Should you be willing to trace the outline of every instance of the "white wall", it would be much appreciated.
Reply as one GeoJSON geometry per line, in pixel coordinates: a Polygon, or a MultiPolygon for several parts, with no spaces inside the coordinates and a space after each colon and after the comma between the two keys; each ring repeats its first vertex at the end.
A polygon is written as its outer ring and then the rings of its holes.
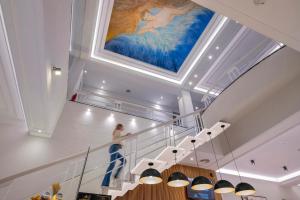
{"type": "MultiPolygon", "coordinates": [[[[296,186],[292,187],[288,186],[282,186],[278,183],[264,181],[246,178],[242,178],[243,181],[251,184],[256,190],[257,191],[255,195],[259,196],[263,196],[268,198],[268,200],[299,200],[300,198],[300,187],[296,186]]],[[[237,176],[227,175],[222,175],[224,180],[225,179],[229,181],[233,184],[235,185],[239,183],[240,182],[238,177],[237,176]]],[[[233,194],[225,194],[227,195],[223,195],[223,200],[241,200],[233,194]]]]}
{"type": "Polygon", "coordinates": [[[111,137],[112,131],[116,123],[124,123],[126,131],[134,133],[141,130],[151,127],[152,121],[146,119],[135,117],[136,121],[135,126],[131,121],[133,117],[131,116],[120,113],[114,113],[115,121],[108,120],[108,118],[112,112],[107,110],[90,107],[92,113],[86,114],[88,106],[71,102],[67,102],[64,108],[53,135],[51,139],[29,136],[26,132],[26,127],[24,123],[14,124],[0,124],[0,162],[1,160],[0,180],[3,178],[34,167],[77,153],[87,149],[89,145],[96,146],[105,144],[111,141],[111,137]]]}

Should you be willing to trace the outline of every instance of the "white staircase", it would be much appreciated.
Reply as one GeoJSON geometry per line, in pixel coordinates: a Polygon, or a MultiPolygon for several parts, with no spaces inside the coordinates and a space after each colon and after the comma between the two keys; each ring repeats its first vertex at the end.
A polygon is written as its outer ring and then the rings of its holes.
{"type": "MultiPolygon", "coordinates": [[[[175,135],[171,136],[171,139],[169,142],[159,141],[153,145],[160,151],[156,151],[156,156],[154,156],[154,153],[149,153],[138,161],[135,165],[128,170],[130,170],[127,175],[131,176],[131,180],[126,181],[122,181],[121,187],[109,188],[108,193],[114,199],[119,196],[123,196],[127,191],[132,190],[139,184],[139,178],[142,172],[148,168],[149,168],[148,163],[151,162],[155,165],[151,166],[161,172],[169,168],[175,164],[174,155],[172,151],[176,149],[177,151],[176,157],[178,162],[179,162],[188,156],[193,152],[193,146],[190,140],[196,140],[195,145],[196,148],[200,146],[209,141],[210,137],[206,134],[211,131],[211,138],[215,138],[219,135],[231,125],[224,122],[217,122],[215,125],[208,129],[206,128],[195,134],[195,129],[183,136],[177,138],[178,144],[174,144],[176,140],[175,139],[175,135]],[[162,148],[157,144],[160,142],[166,145],[162,148]],[[221,128],[222,124],[225,127],[221,128]],[[173,139],[174,141],[170,141],[173,139]]],[[[83,180],[82,188],[80,191],[92,193],[101,193],[100,184],[101,176],[95,176],[99,178],[94,180],[97,181],[87,183],[83,180]]]]}
{"type": "MultiPolygon", "coordinates": [[[[210,128],[204,128],[201,118],[200,111],[196,111],[185,116],[181,116],[173,120],[145,130],[122,139],[123,147],[121,151],[127,162],[121,174],[119,184],[115,184],[112,177],[112,186],[108,188],[108,193],[114,199],[119,196],[123,196],[127,191],[132,190],[139,184],[139,178],[142,172],[148,168],[149,161],[155,165],[151,166],[161,172],[169,168],[175,164],[173,150],[177,149],[176,158],[178,163],[192,153],[193,147],[191,140],[197,140],[194,144],[196,148],[208,142],[210,138],[206,133],[211,131],[211,137],[215,138],[231,125],[223,122],[218,122],[210,128]],[[222,124],[225,127],[221,128],[222,124]]],[[[108,150],[112,142],[101,146],[90,148],[88,151],[69,156],[23,172],[0,181],[0,192],[5,190],[4,200],[30,199],[36,193],[44,194],[51,191],[51,184],[57,182],[61,184],[61,191],[65,200],[74,200],[79,192],[97,194],[102,194],[101,183],[106,172],[107,167],[110,163],[110,156],[108,150]],[[43,184],[36,184],[34,187],[24,190],[22,194],[13,192],[16,188],[20,188],[35,179],[44,180],[43,184]]],[[[117,162],[115,168],[119,166],[117,162]]]]}

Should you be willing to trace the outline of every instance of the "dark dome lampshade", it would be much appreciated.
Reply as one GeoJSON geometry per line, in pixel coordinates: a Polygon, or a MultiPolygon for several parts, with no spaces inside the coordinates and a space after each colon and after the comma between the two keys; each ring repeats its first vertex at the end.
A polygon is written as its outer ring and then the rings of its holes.
{"type": "MultiPolygon", "coordinates": [[[[153,168],[152,168],[149,168],[142,172],[142,173],[140,177],[140,183],[145,184],[157,184],[162,182],[162,178],[160,172],[153,168]]],[[[153,166],[153,163],[149,163],[149,165],[150,167],[153,166]]]]}
{"type": "Polygon", "coordinates": [[[192,182],[192,187],[190,187],[194,190],[199,191],[204,190],[208,190],[214,187],[213,186],[213,185],[211,181],[207,178],[203,176],[199,176],[195,178],[194,179],[192,182]]]}
{"type": "Polygon", "coordinates": [[[215,184],[214,189],[215,193],[222,194],[234,192],[235,190],[234,186],[229,182],[225,180],[221,180],[219,181],[215,184]]]}
{"type": "Polygon", "coordinates": [[[173,187],[184,187],[190,184],[188,180],[187,176],[180,172],[175,172],[171,174],[168,179],[168,186],[173,187]]]}
{"type": "Polygon", "coordinates": [[[242,182],[238,184],[235,189],[235,194],[238,196],[246,196],[255,194],[256,190],[255,191],[254,187],[247,183],[242,182]]]}

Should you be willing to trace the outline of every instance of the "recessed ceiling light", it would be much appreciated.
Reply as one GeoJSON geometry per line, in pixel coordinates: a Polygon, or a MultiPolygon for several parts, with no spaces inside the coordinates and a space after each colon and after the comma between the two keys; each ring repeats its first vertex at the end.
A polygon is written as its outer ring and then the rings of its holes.
{"type": "Polygon", "coordinates": [[[42,129],[41,131],[39,128],[38,133],[42,133],[42,129]]]}
{"type": "Polygon", "coordinates": [[[157,124],[153,122],[151,125],[151,127],[155,127],[156,125],[157,124]]]}
{"type": "Polygon", "coordinates": [[[198,78],[198,75],[196,74],[194,74],[194,78],[198,78]]]}
{"type": "Polygon", "coordinates": [[[104,84],[106,84],[106,81],[104,80],[101,82],[104,84]]]}
{"type": "Polygon", "coordinates": [[[200,108],[196,106],[195,109],[198,110],[200,108]]]}
{"type": "Polygon", "coordinates": [[[216,46],[215,49],[218,50],[221,48],[218,46],[216,46]]]}
{"type": "Polygon", "coordinates": [[[190,87],[193,83],[191,80],[189,83],[190,87]]]}
{"type": "Polygon", "coordinates": [[[210,60],[214,57],[211,55],[209,55],[208,58],[210,60]]]}
{"type": "Polygon", "coordinates": [[[192,157],[189,159],[192,161],[195,159],[192,157]]]}
{"type": "Polygon", "coordinates": [[[85,75],[87,72],[87,70],[84,70],[85,75]]]}
{"type": "Polygon", "coordinates": [[[91,109],[89,108],[88,107],[87,112],[91,112],[91,109]]]}
{"type": "Polygon", "coordinates": [[[100,89],[104,89],[104,86],[101,86],[100,89]]]}

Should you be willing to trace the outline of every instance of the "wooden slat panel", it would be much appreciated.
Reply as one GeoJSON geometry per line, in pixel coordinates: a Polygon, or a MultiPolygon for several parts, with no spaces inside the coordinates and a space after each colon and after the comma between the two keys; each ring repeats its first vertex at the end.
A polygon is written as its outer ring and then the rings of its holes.
{"type": "MultiPolygon", "coordinates": [[[[208,177],[209,177],[212,172],[214,183],[216,180],[214,171],[205,169],[187,166],[181,165],[176,165],[174,166],[173,166],[169,169],[165,170],[162,174],[163,179],[163,183],[162,183],[155,185],[138,185],[134,190],[130,191],[127,192],[124,196],[116,198],[116,200],[187,200],[186,188],[174,188],[167,186],[167,180],[168,178],[173,172],[178,171],[182,172],[188,176],[189,177],[196,177],[200,175],[208,177]]],[[[216,195],[216,196],[215,200],[220,200],[222,199],[220,195],[216,195]]]]}

